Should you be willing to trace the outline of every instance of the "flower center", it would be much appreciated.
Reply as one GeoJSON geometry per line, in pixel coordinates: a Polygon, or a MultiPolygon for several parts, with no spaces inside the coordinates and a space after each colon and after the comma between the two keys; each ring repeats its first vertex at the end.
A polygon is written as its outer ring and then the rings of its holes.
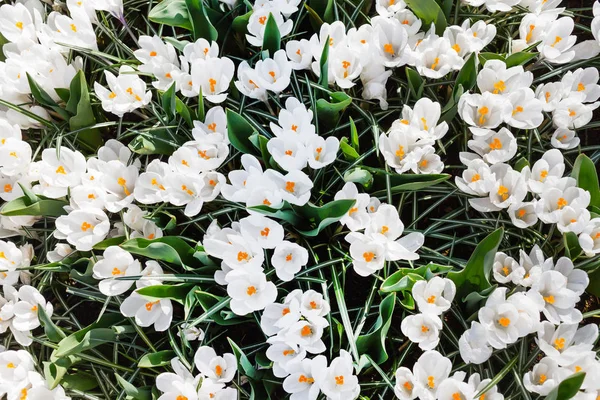
{"type": "Polygon", "coordinates": [[[293,193],[295,189],[295,182],[287,181],[289,182],[286,182],[285,190],[291,193],[293,193]]]}
{"type": "Polygon", "coordinates": [[[429,383],[427,383],[430,388],[434,388],[435,386],[435,380],[434,376],[430,376],[427,378],[428,382],[429,383]]]}
{"type": "Polygon", "coordinates": [[[253,286],[249,286],[247,289],[247,295],[251,296],[257,293],[257,289],[253,286]]]}
{"type": "Polygon", "coordinates": [[[312,334],[312,330],[310,326],[309,325],[305,325],[301,330],[301,336],[306,337],[306,336],[310,336],[312,334]]]}
{"type": "Polygon", "coordinates": [[[486,115],[490,112],[489,111],[488,107],[485,106],[478,109],[478,113],[480,114],[479,120],[479,124],[481,125],[485,124],[487,117],[486,119],[486,115]]]}
{"type": "Polygon", "coordinates": [[[260,231],[261,236],[268,237],[270,232],[270,228],[266,227],[264,229],[260,231]]]}
{"type": "Polygon", "coordinates": [[[375,258],[375,254],[372,252],[364,252],[363,254],[363,258],[364,258],[366,262],[371,262],[375,258]]]}
{"type": "Polygon", "coordinates": [[[344,383],[344,376],[342,375],[338,376],[335,376],[336,385],[343,385],[344,383]]]}
{"type": "Polygon", "coordinates": [[[563,338],[559,338],[554,341],[554,347],[558,350],[560,350],[564,349],[565,343],[565,339],[563,338]]]}
{"type": "Polygon", "coordinates": [[[509,326],[511,322],[509,318],[503,317],[498,320],[498,322],[499,324],[504,327],[508,327],[509,326]]]}
{"type": "Polygon", "coordinates": [[[489,148],[492,150],[499,150],[503,148],[502,142],[497,138],[494,138],[490,144],[489,143],[489,148]]]}
{"type": "Polygon", "coordinates": [[[567,200],[561,197],[557,201],[557,205],[558,209],[562,209],[564,207],[568,205],[568,204],[567,200]]]}
{"type": "Polygon", "coordinates": [[[499,94],[505,91],[506,89],[506,85],[504,81],[502,80],[498,80],[493,86],[494,88],[493,93],[495,94],[499,94]]]}
{"type": "Polygon", "coordinates": [[[238,251],[237,258],[238,262],[244,261],[248,261],[249,257],[249,256],[247,252],[240,251],[239,253],[238,251]]]}
{"type": "Polygon", "coordinates": [[[553,295],[548,295],[550,296],[545,296],[543,297],[544,301],[550,304],[554,304],[555,300],[555,299],[553,295]]]}
{"type": "Polygon", "coordinates": [[[429,328],[427,326],[423,325],[421,327],[421,331],[422,333],[426,333],[429,332],[429,328]]]}
{"type": "Polygon", "coordinates": [[[92,225],[87,222],[84,221],[81,225],[81,230],[85,232],[89,229],[92,228],[92,225]]]}
{"type": "Polygon", "coordinates": [[[507,200],[509,196],[509,189],[504,186],[500,185],[499,190],[498,188],[497,194],[501,197],[503,201],[507,200]]]}

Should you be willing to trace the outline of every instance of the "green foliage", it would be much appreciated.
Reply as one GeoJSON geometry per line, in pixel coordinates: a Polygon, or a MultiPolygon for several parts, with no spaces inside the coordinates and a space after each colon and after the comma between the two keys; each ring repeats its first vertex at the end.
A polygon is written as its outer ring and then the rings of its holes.
{"type": "Polygon", "coordinates": [[[263,41],[262,50],[264,51],[268,51],[271,57],[273,57],[276,51],[280,49],[281,43],[281,38],[279,30],[275,18],[270,13],[266,23],[263,41]]]}
{"type": "Polygon", "coordinates": [[[437,2],[434,0],[405,0],[405,2],[415,15],[422,20],[425,27],[429,27],[434,22],[436,32],[438,35],[442,35],[447,26],[447,22],[444,13],[437,2]]]}
{"type": "Polygon", "coordinates": [[[590,192],[591,198],[590,205],[596,207],[600,207],[600,190],[597,172],[595,164],[590,158],[583,154],[582,154],[577,157],[573,168],[571,176],[577,180],[577,186],[590,192]]]}
{"type": "Polygon", "coordinates": [[[379,314],[375,323],[368,334],[358,337],[356,343],[359,354],[368,354],[377,363],[384,363],[388,358],[388,354],[385,347],[385,341],[392,322],[392,318],[395,306],[396,297],[395,293],[391,293],[383,299],[379,307],[379,314]]]}

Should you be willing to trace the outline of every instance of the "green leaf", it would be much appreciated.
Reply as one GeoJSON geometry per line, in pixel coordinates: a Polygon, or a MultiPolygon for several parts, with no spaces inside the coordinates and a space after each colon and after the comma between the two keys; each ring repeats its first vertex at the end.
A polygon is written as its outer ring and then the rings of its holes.
{"type": "Polygon", "coordinates": [[[538,56],[540,54],[533,52],[518,52],[511,55],[506,58],[506,67],[509,68],[516,66],[524,65],[538,56]]]}
{"type": "Polygon", "coordinates": [[[157,285],[144,287],[136,290],[137,293],[151,300],[170,299],[183,304],[186,297],[194,285],[183,283],[185,284],[171,285],[157,285]]]}
{"type": "Polygon", "coordinates": [[[465,91],[472,89],[475,85],[477,80],[477,63],[476,54],[472,53],[461,69],[457,76],[455,83],[455,90],[458,85],[462,85],[465,91]]]}
{"type": "MultiPolygon", "coordinates": [[[[330,38],[328,35],[323,47],[321,55],[319,69],[320,73],[318,83],[318,85],[324,88],[328,88],[329,85],[328,80],[328,66],[329,44],[330,38]]],[[[322,97],[325,95],[321,91],[317,91],[317,97],[322,97]]]]}
{"type": "Polygon", "coordinates": [[[63,357],[80,353],[106,343],[113,342],[116,338],[115,332],[110,328],[95,328],[97,329],[82,330],[71,335],[60,341],[56,353],[56,357],[63,357]]]}
{"type": "Polygon", "coordinates": [[[237,16],[233,21],[232,24],[232,28],[237,32],[242,34],[247,32],[247,26],[249,22],[249,18],[250,18],[253,12],[253,9],[245,14],[237,16]]]}
{"type": "Polygon", "coordinates": [[[175,352],[171,350],[166,350],[154,353],[150,353],[146,354],[139,360],[137,364],[138,368],[152,368],[159,367],[170,364],[170,361],[177,356],[175,352]]]}
{"type": "Polygon", "coordinates": [[[473,397],[477,399],[482,398],[488,397],[482,395],[495,386],[511,371],[518,360],[519,356],[517,355],[505,365],[501,371],[478,393],[473,397]]]}
{"type": "MultiPolygon", "coordinates": [[[[144,155],[159,154],[170,155],[176,150],[177,145],[173,143],[173,136],[165,129],[160,128],[140,134],[131,141],[128,146],[130,150],[138,154],[144,155]]],[[[181,137],[177,137],[178,140],[181,137]]]]}
{"type": "Polygon", "coordinates": [[[126,236],[116,236],[118,237],[113,237],[102,241],[93,246],[94,251],[95,250],[105,250],[109,247],[113,246],[117,246],[121,244],[126,240],[126,236]]]}
{"type": "Polygon", "coordinates": [[[223,326],[229,326],[238,325],[248,320],[247,318],[242,318],[222,310],[228,306],[230,299],[226,297],[220,297],[210,293],[197,290],[195,293],[195,297],[207,315],[208,313],[210,317],[216,324],[223,326]]]}
{"type": "Polygon", "coordinates": [[[179,114],[184,120],[187,123],[188,127],[192,128],[194,127],[193,122],[193,120],[191,112],[187,105],[181,100],[177,97],[175,97],[176,107],[175,107],[177,114],[179,114]]]}
{"type": "Polygon", "coordinates": [[[0,212],[3,216],[32,216],[57,217],[68,214],[63,207],[69,204],[67,202],[60,200],[48,199],[39,195],[38,201],[32,203],[28,197],[24,196],[5,203],[0,212]]]}
{"type": "Polygon", "coordinates": [[[83,372],[76,372],[76,373],[65,375],[61,381],[61,385],[68,390],[77,390],[81,392],[87,392],[98,387],[98,382],[97,378],[93,375],[83,372]]]}
{"type": "Polygon", "coordinates": [[[277,23],[274,18],[272,13],[270,13],[266,23],[264,32],[262,48],[263,51],[268,51],[271,58],[274,56],[275,52],[279,50],[281,45],[281,38],[277,23]]]}
{"type": "Polygon", "coordinates": [[[529,162],[525,157],[521,157],[515,161],[514,168],[517,172],[518,170],[520,173],[525,166],[530,166],[529,162]]]}
{"type": "Polygon", "coordinates": [[[587,292],[596,296],[596,297],[600,297],[600,268],[596,268],[595,270],[588,272],[589,281],[589,285],[586,289],[586,293],[587,292]]]}
{"type": "Polygon", "coordinates": [[[356,126],[353,119],[350,117],[349,119],[351,131],[350,136],[350,142],[352,146],[353,149],[358,153],[360,153],[360,150],[358,132],[356,126]]]}
{"type": "Polygon", "coordinates": [[[567,400],[573,398],[579,391],[584,380],[586,375],[585,372],[578,372],[565,379],[545,397],[545,400],[567,400]]]}
{"type": "Polygon", "coordinates": [[[470,293],[465,297],[463,301],[466,305],[466,308],[470,313],[479,310],[481,303],[487,299],[499,285],[494,285],[479,292],[474,291],[470,293]]]}
{"type": "Polygon", "coordinates": [[[340,141],[340,148],[342,152],[342,153],[347,161],[353,161],[360,157],[359,153],[351,146],[348,143],[348,139],[347,137],[343,137],[340,141]]]}
{"type": "Polygon", "coordinates": [[[6,58],[4,54],[1,50],[4,45],[5,44],[10,42],[0,33],[0,62],[4,62],[6,58]]]}
{"type": "Polygon", "coordinates": [[[360,183],[366,190],[371,186],[373,181],[373,177],[371,173],[367,170],[360,167],[357,167],[352,170],[350,170],[345,173],[343,178],[345,182],[349,182],[360,183]]]}
{"type": "Polygon", "coordinates": [[[419,99],[422,97],[425,83],[423,79],[418,72],[411,68],[407,67],[406,66],[405,70],[409,89],[412,99],[419,99]]]}
{"type": "Polygon", "coordinates": [[[582,248],[580,247],[578,238],[576,234],[572,232],[567,232],[563,234],[563,238],[565,249],[566,256],[573,260],[580,256],[583,252],[582,248]]]}
{"type": "Polygon", "coordinates": [[[334,125],[338,120],[341,114],[352,102],[352,98],[343,92],[333,92],[329,94],[329,101],[324,98],[317,99],[317,113],[320,121],[328,125],[334,125]]]}
{"type": "Polygon", "coordinates": [[[259,373],[250,361],[243,351],[234,341],[227,337],[227,339],[235,355],[238,362],[239,368],[237,369],[244,371],[245,375],[252,379],[256,379],[259,377],[259,373]]]}
{"type": "Polygon", "coordinates": [[[505,59],[502,55],[495,53],[487,52],[483,52],[479,54],[479,59],[482,66],[485,66],[486,61],[491,60],[500,60],[505,61],[505,59]]]}
{"type": "Polygon", "coordinates": [[[193,256],[194,250],[188,243],[176,236],[168,236],[150,240],[143,238],[139,238],[131,239],[121,244],[120,247],[133,254],[144,256],[156,260],[160,260],[165,262],[182,266],[192,266],[198,262],[193,256]]]}
{"type": "Polygon", "coordinates": [[[308,222],[312,228],[307,230],[296,228],[298,232],[305,236],[312,237],[316,236],[326,227],[340,220],[345,215],[346,215],[355,203],[355,200],[351,199],[343,199],[330,202],[320,207],[318,207],[310,203],[303,206],[292,206],[292,208],[297,215],[301,216],[303,220],[308,222]]]}
{"type": "Polygon", "coordinates": [[[303,3],[308,13],[311,24],[317,31],[320,26],[324,23],[322,19],[314,9],[310,7],[307,3],[303,3]]]}
{"type": "Polygon", "coordinates": [[[175,228],[177,224],[176,216],[169,213],[165,211],[161,211],[143,218],[153,221],[157,226],[163,230],[171,230],[175,228]]]}
{"type": "Polygon", "coordinates": [[[409,191],[420,190],[437,184],[445,181],[451,178],[451,174],[403,174],[389,173],[382,169],[368,168],[373,174],[374,178],[374,182],[372,190],[375,190],[371,195],[375,197],[382,196],[387,193],[386,184],[386,175],[389,175],[390,179],[390,188],[392,194],[409,191]]]}
{"type": "Polygon", "coordinates": [[[435,0],[405,0],[405,2],[415,15],[423,21],[424,26],[424,30],[428,30],[432,22],[435,24],[436,32],[438,35],[442,35],[448,25],[443,11],[435,0]]]}
{"type": "Polygon", "coordinates": [[[250,138],[256,131],[249,122],[247,122],[245,118],[231,110],[227,109],[226,113],[228,136],[233,147],[245,154],[253,154],[258,155],[258,151],[253,145],[250,138]]]}
{"type": "Polygon", "coordinates": [[[137,388],[125,379],[115,372],[115,376],[119,384],[123,389],[127,395],[127,399],[138,400],[151,400],[152,396],[150,391],[141,389],[142,388],[137,388]]]}
{"type": "Polygon", "coordinates": [[[186,7],[187,7],[193,32],[194,39],[203,38],[210,42],[212,41],[216,41],[218,36],[218,32],[212,24],[207,15],[207,12],[202,0],[185,0],[186,7]]]}
{"type": "Polygon", "coordinates": [[[396,292],[400,292],[411,291],[413,286],[417,281],[426,279],[426,278],[416,273],[414,269],[408,268],[402,268],[394,273],[384,280],[379,290],[385,293],[396,292]]]}
{"type": "Polygon", "coordinates": [[[50,317],[48,316],[43,307],[38,307],[38,317],[41,324],[44,328],[46,335],[50,341],[57,343],[61,341],[62,339],[66,338],[66,334],[57,326],[53,323],[50,317]]]}
{"type": "Polygon", "coordinates": [[[572,171],[571,176],[577,180],[577,186],[590,192],[591,198],[590,205],[596,207],[600,207],[600,188],[595,164],[589,157],[584,154],[580,154],[576,160],[572,171]]]}
{"type": "Polygon", "coordinates": [[[47,107],[53,108],[59,105],[52,99],[48,93],[39,86],[29,73],[27,73],[27,77],[31,92],[32,97],[40,104],[47,107]]]}
{"type": "MultiPolygon", "coordinates": [[[[80,130],[92,126],[97,122],[93,112],[90,99],[89,90],[84,72],[80,70],[71,81],[70,86],[70,96],[66,106],[67,111],[73,115],[69,120],[69,126],[72,131],[80,130]]],[[[99,129],[88,129],[78,132],[77,137],[79,141],[91,150],[95,150],[101,146],[103,142],[99,129]]]]}
{"type": "Polygon", "coordinates": [[[163,0],[150,10],[148,17],[148,19],[153,22],[170,26],[179,27],[192,31],[193,29],[188,10],[186,4],[186,0],[163,0]]]}
{"type": "Polygon", "coordinates": [[[389,358],[385,346],[385,340],[390,327],[395,306],[396,297],[395,293],[391,293],[385,298],[384,298],[379,307],[379,314],[375,323],[368,334],[359,336],[356,341],[357,349],[360,354],[368,354],[375,362],[379,364],[384,362],[389,358]]]}
{"type": "Polygon", "coordinates": [[[167,116],[168,121],[172,121],[175,117],[176,109],[176,102],[177,96],[175,91],[176,85],[174,81],[169,88],[164,92],[163,92],[161,96],[161,100],[162,106],[167,116]]]}
{"type": "Polygon", "coordinates": [[[455,283],[457,290],[457,299],[464,301],[465,297],[473,291],[480,292],[491,286],[489,279],[494,261],[495,255],[504,236],[504,232],[501,227],[490,234],[478,244],[471,256],[464,269],[458,272],[453,271],[448,273],[447,277],[455,283]]]}

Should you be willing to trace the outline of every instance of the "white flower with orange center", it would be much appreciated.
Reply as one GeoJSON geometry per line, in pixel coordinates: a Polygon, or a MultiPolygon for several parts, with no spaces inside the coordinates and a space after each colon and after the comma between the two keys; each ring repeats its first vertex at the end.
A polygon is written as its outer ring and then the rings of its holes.
{"type": "Polygon", "coordinates": [[[274,161],[283,169],[287,171],[301,170],[307,166],[309,154],[305,146],[299,139],[295,133],[285,131],[285,132],[271,139],[267,143],[267,149],[273,158],[274,161]]]}
{"type": "Polygon", "coordinates": [[[574,27],[574,20],[570,17],[562,17],[551,23],[547,28],[545,35],[541,42],[537,47],[540,54],[546,61],[552,64],[562,64],[567,63],[575,58],[577,53],[573,47],[577,39],[577,35],[572,35],[574,27]]]}
{"type": "Polygon", "coordinates": [[[449,309],[456,293],[456,288],[454,282],[448,279],[435,276],[428,281],[423,280],[417,281],[412,288],[412,294],[419,309],[422,313],[436,315],[440,315],[449,309]]]}
{"type": "Polygon", "coordinates": [[[246,96],[251,98],[266,102],[268,99],[266,88],[259,84],[259,76],[257,71],[249,65],[247,61],[243,60],[239,65],[237,71],[237,79],[234,83],[237,89],[246,96]]]}
{"type": "Polygon", "coordinates": [[[539,330],[536,341],[541,350],[560,365],[565,366],[573,363],[583,354],[591,352],[594,343],[598,337],[598,327],[592,324],[584,326],[578,329],[578,324],[560,324],[556,327],[551,322],[543,321],[539,330]]]}
{"type": "Polygon", "coordinates": [[[423,350],[432,350],[438,345],[440,333],[443,325],[441,320],[436,314],[425,314],[421,313],[419,314],[406,316],[402,321],[401,326],[402,333],[412,342],[417,344],[423,350]]]}
{"type": "MultiPolygon", "coordinates": [[[[564,189],[557,187],[551,187],[546,189],[541,193],[539,201],[536,204],[536,211],[540,219],[546,223],[554,223],[558,222],[562,213],[563,209],[567,206],[578,210],[587,208],[590,203],[591,198],[589,192],[574,186],[569,186],[564,189]]],[[[570,181],[569,184],[574,183],[570,181]]]]}
{"type": "Polygon", "coordinates": [[[178,173],[172,173],[167,176],[166,189],[168,193],[168,201],[175,206],[185,206],[184,214],[188,216],[195,216],[200,212],[204,204],[204,200],[201,194],[205,184],[203,179],[198,175],[178,173]]]}
{"type": "Polygon", "coordinates": [[[88,251],[92,249],[94,245],[105,239],[110,229],[110,223],[106,214],[101,209],[88,208],[81,210],[77,210],[71,211],[68,215],[60,216],[56,221],[56,230],[54,236],[59,239],[65,239],[78,250],[83,251],[88,251]]]}
{"type": "Polygon", "coordinates": [[[505,62],[501,60],[487,60],[477,76],[477,85],[481,93],[488,92],[498,95],[508,95],[529,87],[531,86],[534,77],[532,72],[524,70],[523,66],[517,66],[508,68],[505,62]]]}
{"type": "Polygon", "coordinates": [[[424,400],[433,400],[437,399],[436,394],[441,383],[448,378],[453,365],[450,360],[434,350],[430,350],[423,353],[415,363],[413,367],[414,380],[415,384],[414,391],[418,398],[424,400]]]}
{"type": "Polygon", "coordinates": [[[327,368],[327,361],[325,356],[318,356],[313,359],[312,373],[316,383],[327,397],[331,399],[356,399],[360,392],[360,387],[357,376],[354,373],[352,358],[348,352],[344,350],[340,350],[340,355],[331,361],[330,365],[327,368]]]}
{"type": "Polygon", "coordinates": [[[18,382],[26,379],[29,372],[34,371],[34,360],[28,352],[24,350],[8,350],[0,352],[0,379],[7,383],[18,382]]]}
{"type": "Polygon", "coordinates": [[[311,194],[311,190],[313,187],[313,183],[309,176],[299,170],[290,171],[285,176],[274,170],[267,170],[264,176],[276,185],[283,200],[286,200],[288,203],[300,206],[304,205],[309,201],[311,194]]]}
{"type": "Polygon", "coordinates": [[[401,400],[412,400],[416,398],[416,393],[414,393],[415,385],[415,379],[413,374],[411,370],[405,367],[401,367],[396,370],[395,375],[395,379],[394,394],[401,400]]]}
{"type": "MultiPolygon", "coordinates": [[[[383,242],[367,238],[362,235],[365,239],[357,238],[351,241],[350,248],[350,254],[353,260],[352,264],[356,273],[365,277],[373,274],[380,270],[385,266],[386,254],[384,243],[383,242]]],[[[346,240],[349,239],[347,235],[346,240]]]]}
{"type": "Polygon", "coordinates": [[[136,324],[142,327],[147,327],[154,325],[155,330],[159,332],[167,330],[170,326],[172,319],[173,308],[170,299],[163,299],[147,298],[134,291],[129,297],[124,300],[120,307],[121,313],[127,317],[133,317],[136,324]]]}
{"type": "Polygon", "coordinates": [[[21,3],[13,4],[5,4],[0,7],[0,33],[10,42],[18,42],[21,40],[25,41],[29,40],[33,41],[37,41],[36,29],[32,13],[21,3]]]}
{"type": "Polygon", "coordinates": [[[579,243],[584,252],[589,256],[600,253],[600,218],[593,218],[586,226],[583,231],[579,236],[579,243]]]}
{"type": "Polygon", "coordinates": [[[233,379],[237,371],[237,361],[235,356],[231,353],[224,353],[222,356],[218,356],[212,348],[208,346],[200,346],[197,350],[194,356],[194,363],[199,372],[208,379],[216,383],[228,383],[233,379]]]}
{"type": "Polygon", "coordinates": [[[469,199],[469,204],[478,211],[483,212],[497,211],[507,208],[513,204],[518,204],[522,202],[527,194],[527,187],[521,173],[514,170],[507,164],[500,163],[492,165],[491,170],[496,178],[495,184],[487,198],[481,198],[469,199]]]}
{"type": "Polygon", "coordinates": [[[550,82],[543,84],[538,85],[535,91],[536,96],[541,102],[543,111],[550,112],[554,111],[561,100],[562,100],[568,96],[567,89],[563,83],[559,81],[560,82],[550,82]]]}
{"type": "Polygon", "coordinates": [[[312,359],[304,359],[299,364],[295,364],[289,369],[292,371],[288,377],[283,381],[283,388],[286,392],[291,394],[295,398],[300,398],[310,400],[316,400],[320,392],[319,385],[315,384],[315,379],[312,370],[312,359]]]}
{"type": "Polygon", "coordinates": [[[491,171],[490,167],[481,158],[475,158],[471,159],[471,153],[466,153],[460,152],[461,161],[468,167],[463,172],[461,177],[457,176],[455,178],[455,182],[458,188],[462,191],[469,194],[480,196],[488,195],[493,188],[495,181],[495,176],[491,171]]]}
{"type": "Polygon", "coordinates": [[[38,309],[43,309],[48,316],[51,317],[53,313],[53,307],[51,303],[46,301],[43,295],[36,288],[26,285],[20,288],[18,292],[19,301],[15,303],[13,308],[14,316],[12,320],[12,327],[17,330],[28,333],[32,330],[40,326],[40,322],[38,316],[38,309]]]}
{"type": "Polygon", "coordinates": [[[564,87],[567,93],[576,94],[585,94],[584,103],[591,103],[597,101],[600,97],[600,86],[598,83],[600,77],[597,69],[593,67],[587,68],[580,68],[574,71],[567,71],[562,78],[561,83],[564,87]]]}
{"type": "Polygon", "coordinates": [[[192,134],[195,141],[203,141],[201,140],[212,142],[229,144],[226,115],[223,108],[219,106],[210,108],[206,114],[204,122],[197,121],[193,121],[194,127],[192,134]]]}
{"type": "Polygon", "coordinates": [[[532,285],[532,290],[538,292],[543,299],[544,303],[543,313],[550,322],[557,324],[561,322],[572,323],[579,323],[582,319],[582,312],[575,307],[580,298],[578,294],[567,287],[568,283],[568,278],[559,271],[549,270],[542,273],[538,280],[532,285]]]}
{"type": "Polygon", "coordinates": [[[275,335],[284,329],[289,327],[300,319],[301,315],[300,308],[300,303],[302,292],[300,289],[295,289],[287,295],[282,303],[273,303],[266,306],[262,314],[260,324],[263,331],[266,335],[271,336],[275,335]]]}
{"type": "Polygon", "coordinates": [[[137,202],[144,204],[153,204],[168,201],[168,193],[166,189],[166,182],[167,176],[173,171],[170,165],[159,160],[155,159],[147,165],[144,172],[140,174],[136,182],[133,192],[134,197],[137,202]]]}
{"type": "Polygon", "coordinates": [[[461,336],[458,343],[461,357],[465,363],[480,364],[488,360],[492,353],[492,349],[489,344],[487,338],[487,331],[479,322],[473,321],[470,328],[466,330],[461,336]]]}
{"type": "Polygon", "coordinates": [[[68,188],[73,188],[81,184],[82,175],[86,172],[86,161],[84,156],[80,152],[72,150],[66,147],[59,148],[53,148],[45,149],[42,153],[42,161],[40,165],[40,181],[43,195],[54,198],[65,196],[68,188]]]}
{"type": "Polygon", "coordinates": [[[99,290],[107,296],[114,296],[122,294],[128,290],[135,283],[135,279],[116,279],[124,277],[139,276],[141,273],[141,265],[139,261],[134,259],[130,253],[117,246],[110,246],[103,252],[103,258],[94,264],[93,271],[93,278],[102,280],[99,283],[99,290]]]}
{"type": "Polygon", "coordinates": [[[423,76],[433,79],[440,79],[452,71],[461,69],[464,64],[463,58],[459,56],[455,48],[453,48],[450,40],[444,37],[439,37],[431,31],[428,36],[420,42],[416,49],[413,53],[415,65],[419,73],[423,76]]]}
{"type": "Polygon", "coordinates": [[[278,30],[282,38],[286,36],[292,31],[294,21],[290,20],[285,21],[279,9],[271,6],[266,6],[255,10],[249,18],[247,28],[248,33],[245,35],[247,42],[254,46],[259,47],[263,46],[264,35],[267,22],[271,15],[277,25],[278,30]]]}
{"type": "Polygon", "coordinates": [[[541,159],[537,160],[533,167],[525,166],[521,171],[527,181],[527,183],[531,192],[539,194],[543,192],[546,188],[557,185],[563,176],[565,169],[564,158],[562,154],[559,150],[553,149],[544,153],[541,159]]]}
{"type": "Polygon", "coordinates": [[[475,138],[468,141],[468,147],[479,155],[483,160],[489,164],[494,164],[506,162],[513,158],[517,151],[517,141],[513,134],[506,128],[502,128],[497,132],[489,129],[486,134],[480,135],[483,133],[483,129],[476,131],[481,134],[473,137],[475,138]]]}
{"type": "Polygon", "coordinates": [[[198,395],[198,387],[200,376],[194,377],[186,367],[181,362],[178,358],[173,358],[171,361],[171,366],[174,372],[163,372],[156,377],[156,388],[163,393],[162,397],[169,399],[180,400],[184,399],[191,400],[199,400],[198,395]]]}
{"type": "Polygon", "coordinates": [[[588,124],[593,119],[593,112],[600,104],[597,103],[587,104],[582,103],[583,95],[573,95],[562,100],[557,104],[552,116],[553,116],[552,120],[555,127],[565,129],[578,129],[588,124]]]}
{"type": "Polygon", "coordinates": [[[226,57],[220,58],[198,59],[191,64],[191,75],[193,83],[192,87],[195,93],[202,93],[203,98],[214,104],[222,103],[227,98],[229,85],[233,77],[235,68],[232,60],[226,57]]]}
{"type": "Polygon", "coordinates": [[[271,263],[274,268],[279,279],[283,281],[289,281],[293,280],[295,276],[308,262],[308,251],[303,247],[295,243],[287,241],[281,241],[275,249],[271,258],[271,263]]]}
{"type": "Polygon", "coordinates": [[[136,75],[135,71],[130,66],[121,66],[119,70],[119,75],[115,76],[110,71],[105,71],[105,75],[109,89],[102,86],[97,82],[94,83],[94,90],[99,99],[102,101],[102,106],[105,111],[110,112],[120,117],[139,108],[144,107],[151,102],[152,95],[152,91],[146,91],[146,83],[136,75]]]}
{"type": "Polygon", "coordinates": [[[269,58],[257,61],[254,68],[257,74],[258,82],[258,86],[277,94],[286,89],[290,83],[290,77],[292,69],[291,64],[287,58],[285,50],[278,50],[269,58]]]}
{"type": "Polygon", "coordinates": [[[524,332],[522,324],[524,320],[519,314],[518,308],[505,299],[507,288],[497,288],[488,298],[484,307],[481,308],[478,313],[479,321],[486,330],[489,342],[491,346],[497,349],[503,349],[509,344],[515,343],[519,337],[525,336],[528,332],[524,332]]]}
{"type": "Polygon", "coordinates": [[[548,357],[544,357],[540,362],[535,365],[532,370],[524,375],[523,379],[523,383],[526,389],[530,392],[537,393],[544,396],[550,393],[562,380],[571,375],[571,371],[559,367],[555,361],[548,357]]]}
{"type": "Polygon", "coordinates": [[[274,283],[267,281],[266,276],[262,272],[257,270],[249,271],[242,269],[237,269],[227,274],[226,280],[228,281],[227,292],[231,299],[230,307],[233,312],[238,315],[245,315],[253,311],[263,310],[269,304],[275,302],[277,295],[277,289],[274,283]]]}

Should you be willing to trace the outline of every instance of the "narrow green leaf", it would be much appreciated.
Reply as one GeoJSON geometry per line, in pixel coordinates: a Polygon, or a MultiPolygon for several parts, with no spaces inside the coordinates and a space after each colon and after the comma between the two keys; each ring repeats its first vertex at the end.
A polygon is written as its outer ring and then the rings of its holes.
{"type": "Polygon", "coordinates": [[[571,176],[577,180],[577,186],[590,192],[591,198],[590,205],[596,207],[600,207],[600,188],[595,164],[586,154],[580,154],[576,160],[572,171],[571,176]]]}
{"type": "Polygon", "coordinates": [[[240,367],[239,369],[244,372],[245,375],[252,379],[256,379],[259,377],[259,373],[240,347],[232,340],[228,337],[227,339],[232,349],[240,367]]]}
{"type": "Polygon", "coordinates": [[[535,52],[518,52],[511,55],[506,58],[506,64],[507,68],[509,68],[526,64],[530,61],[536,58],[539,54],[535,52]]]}
{"type": "Polygon", "coordinates": [[[150,353],[146,354],[139,360],[137,364],[138,368],[151,368],[160,367],[165,365],[169,365],[172,359],[177,357],[175,352],[171,350],[167,350],[154,353],[150,353]]]}
{"type": "Polygon", "coordinates": [[[157,285],[144,287],[136,290],[137,293],[147,298],[152,300],[169,299],[183,304],[186,297],[194,285],[190,284],[181,284],[177,285],[157,285]]]}
{"type": "Polygon", "coordinates": [[[193,31],[194,39],[204,38],[209,42],[217,40],[218,33],[208,17],[205,7],[202,0],[185,0],[185,4],[188,10],[188,12],[193,31]]]}
{"type": "Polygon", "coordinates": [[[233,147],[245,154],[252,154],[259,155],[257,150],[253,145],[249,138],[256,133],[256,131],[251,124],[247,122],[245,118],[231,110],[227,109],[226,113],[228,136],[233,147]]]}
{"type": "Polygon", "coordinates": [[[518,355],[508,362],[508,363],[491,381],[488,385],[487,385],[478,393],[473,397],[477,399],[479,398],[488,391],[495,386],[511,371],[518,360],[518,355]]]}
{"type": "Polygon", "coordinates": [[[38,317],[41,324],[44,328],[46,335],[50,341],[57,343],[61,341],[62,339],[66,338],[66,334],[57,326],[53,323],[50,317],[48,316],[43,307],[38,307],[38,317]]]}
{"type": "Polygon", "coordinates": [[[412,99],[419,99],[422,97],[425,83],[423,79],[418,72],[411,68],[407,67],[406,66],[405,71],[406,75],[409,89],[412,99]]]}
{"type": "Polygon", "coordinates": [[[120,247],[133,254],[144,256],[155,260],[159,260],[181,266],[192,266],[197,264],[197,260],[193,257],[194,249],[188,243],[176,236],[167,236],[152,240],[141,238],[131,239],[121,244],[120,247]]]}
{"type": "Polygon", "coordinates": [[[262,48],[263,51],[268,51],[271,58],[274,56],[275,52],[279,50],[281,45],[281,38],[277,23],[275,19],[271,13],[270,13],[266,23],[264,32],[262,48]]]}
{"type": "Polygon", "coordinates": [[[396,298],[395,293],[391,293],[383,299],[379,307],[379,314],[375,323],[368,334],[359,336],[356,341],[356,344],[359,354],[368,354],[376,363],[380,364],[384,362],[389,358],[385,346],[385,340],[390,327],[395,306],[396,298]]]}
{"type": "Polygon", "coordinates": [[[436,32],[438,35],[442,35],[448,25],[443,11],[435,0],[405,0],[405,2],[415,15],[423,21],[425,30],[428,30],[431,23],[435,23],[436,32]]]}
{"type": "Polygon", "coordinates": [[[156,6],[151,9],[148,16],[149,20],[153,22],[170,26],[179,27],[192,31],[193,29],[192,25],[186,4],[186,0],[164,0],[158,2],[156,6]]]}
{"type": "Polygon", "coordinates": [[[565,379],[545,397],[545,400],[567,400],[572,398],[577,395],[585,378],[586,374],[585,372],[578,372],[565,379]]]}
{"type": "Polygon", "coordinates": [[[462,85],[465,91],[472,89],[475,85],[477,80],[477,63],[476,54],[472,53],[470,57],[467,60],[458,74],[455,83],[455,89],[458,85],[462,85]]]}

